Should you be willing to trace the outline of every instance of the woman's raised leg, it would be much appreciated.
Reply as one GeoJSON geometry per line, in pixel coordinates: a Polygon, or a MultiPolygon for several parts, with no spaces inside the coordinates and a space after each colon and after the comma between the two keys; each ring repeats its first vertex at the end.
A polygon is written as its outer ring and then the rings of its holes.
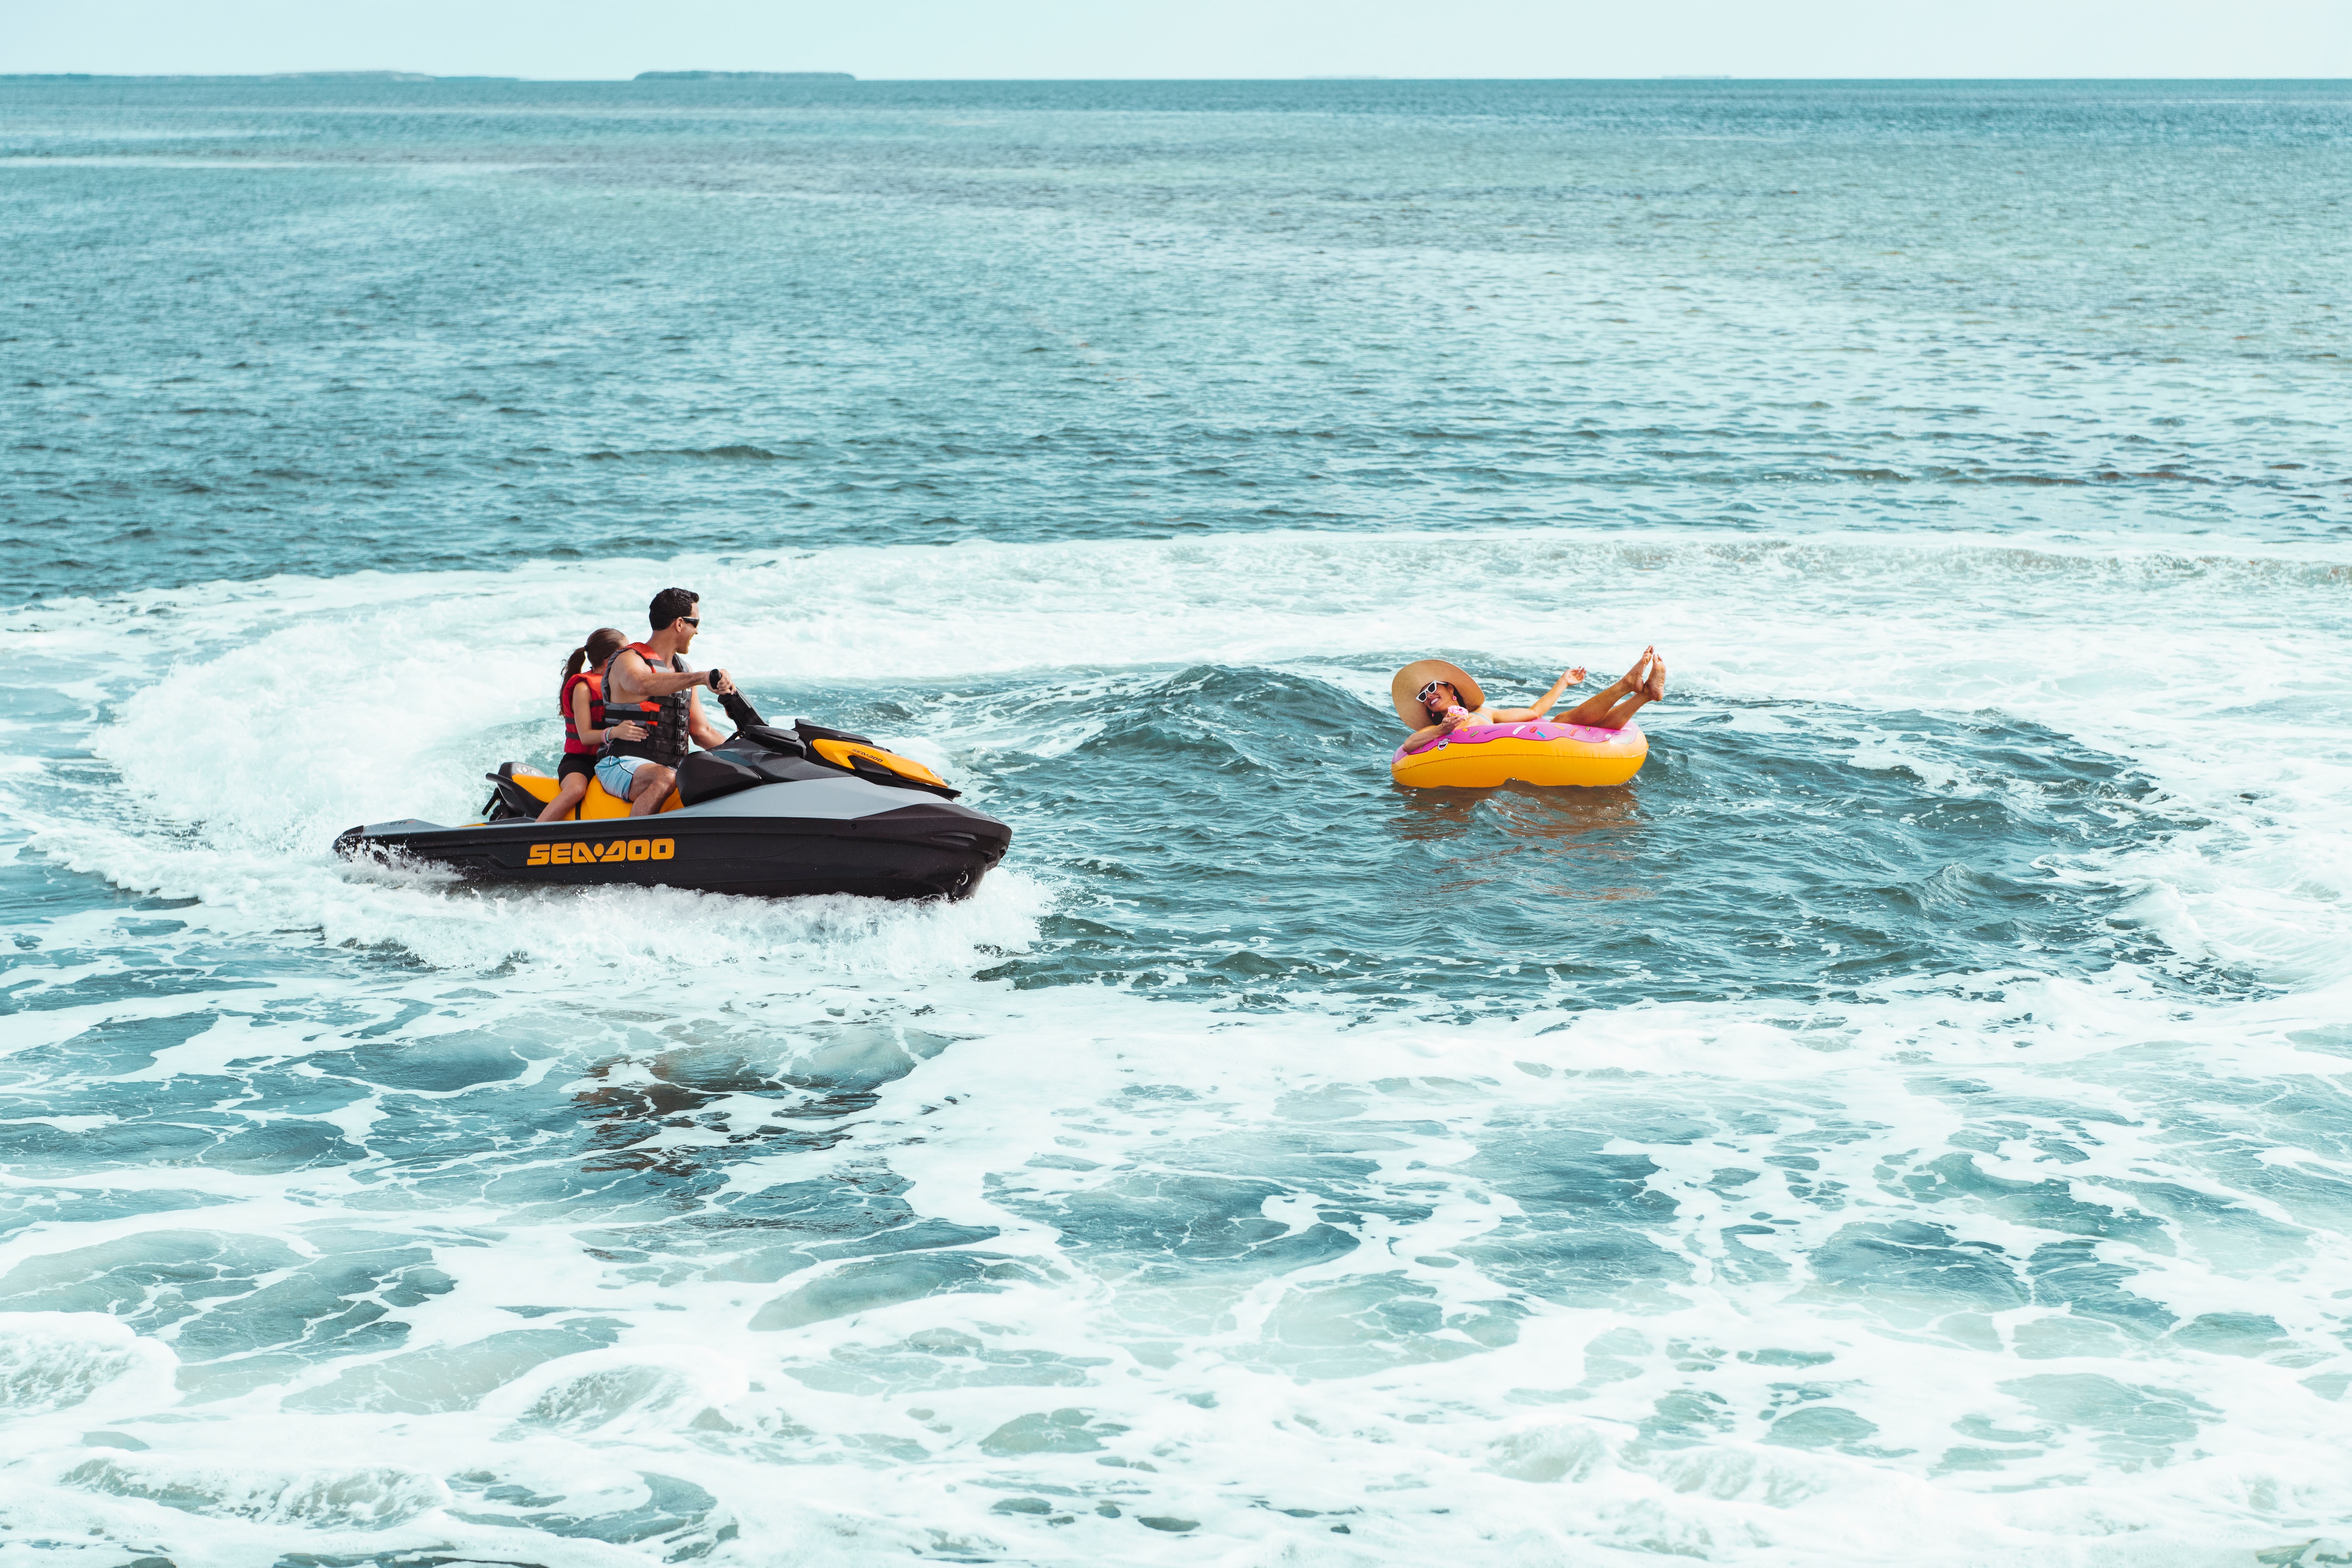
{"type": "Polygon", "coordinates": [[[1627,674],[1552,721],[1556,722],[1607,728],[1619,726],[1611,722],[1606,716],[1629,697],[1639,697],[1643,689],[1646,678],[1645,668],[1655,658],[1654,649],[1646,647],[1627,674]]]}
{"type": "Polygon", "coordinates": [[[1665,691],[1664,661],[1653,652],[1644,652],[1649,664],[1648,672],[1640,686],[1629,694],[1622,697],[1599,718],[1588,721],[1595,729],[1622,730],[1643,706],[1664,697],[1665,691]]]}

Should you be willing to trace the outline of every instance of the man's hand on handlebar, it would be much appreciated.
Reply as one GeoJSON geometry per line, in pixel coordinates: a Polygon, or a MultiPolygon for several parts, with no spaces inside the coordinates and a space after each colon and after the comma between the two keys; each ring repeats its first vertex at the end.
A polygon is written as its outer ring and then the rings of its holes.
{"type": "Polygon", "coordinates": [[[723,696],[736,694],[738,689],[725,671],[714,668],[709,672],[709,684],[715,693],[723,696]]]}

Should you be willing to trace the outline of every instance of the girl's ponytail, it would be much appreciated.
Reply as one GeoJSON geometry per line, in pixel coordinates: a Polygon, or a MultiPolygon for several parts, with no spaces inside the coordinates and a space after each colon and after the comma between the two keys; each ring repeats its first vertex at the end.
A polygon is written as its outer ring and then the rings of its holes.
{"type": "Polygon", "coordinates": [[[563,669],[563,676],[566,680],[579,674],[588,658],[588,648],[584,646],[572,650],[563,669]]]}

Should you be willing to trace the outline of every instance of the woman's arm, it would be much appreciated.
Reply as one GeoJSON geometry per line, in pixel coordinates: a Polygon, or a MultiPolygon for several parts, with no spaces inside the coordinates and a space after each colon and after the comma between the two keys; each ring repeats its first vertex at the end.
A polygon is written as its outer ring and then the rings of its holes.
{"type": "Polygon", "coordinates": [[[1438,722],[1415,731],[1403,744],[1408,749],[1419,747],[1428,742],[1450,733],[1471,721],[1473,715],[1462,709],[1458,708],[1449,711],[1446,718],[1438,722]]]}
{"type": "Polygon", "coordinates": [[[1524,722],[1544,719],[1570,688],[1584,680],[1586,670],[1581,667],[1575,667],[1565,672],[1546,695],[1536,706],[1525,709],[1499,709],[1492,710],[1495,720],[1500,723],[1524,722]]]}
{"type": "Polygon", "coordinates": [[[573,688],[572,714],[575,731],[583,744],[593,746],[602,745],[607,739],[615,738],[632,742],[644,739],[646,732],[642,725],[628,720],[602,731],[591,727],[591,708],[587,685],[583,683],[573,688]]]}

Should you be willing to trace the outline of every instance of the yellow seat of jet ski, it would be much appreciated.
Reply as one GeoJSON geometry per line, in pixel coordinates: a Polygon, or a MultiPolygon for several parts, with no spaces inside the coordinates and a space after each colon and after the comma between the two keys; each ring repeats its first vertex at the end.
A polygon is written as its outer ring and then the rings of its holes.
{"type": "MultiPolygon", "coordinates": [[[[586,795],[579,806],[562,820],[588,820],[625,817],[630,814],[628,802],[610,795],[592,774],[586,795]]],[[[553,800],[560,783],[556,778],[515,766],[509,777],[541,805],[553,800]]],[[[682,803],[679,793],[674,789],[657,810],[663,813],[680,809],[682,803]]]]}

